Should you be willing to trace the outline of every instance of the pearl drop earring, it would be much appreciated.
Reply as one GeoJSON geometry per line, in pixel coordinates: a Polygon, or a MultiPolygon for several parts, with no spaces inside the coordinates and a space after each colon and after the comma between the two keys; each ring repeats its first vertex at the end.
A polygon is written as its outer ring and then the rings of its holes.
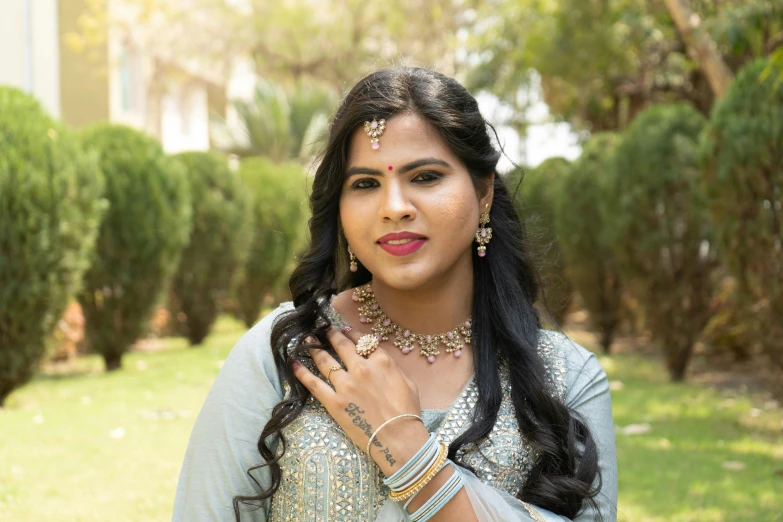
{"type": "Polygon", "coordinates": [[[349,245],[348,247],[348,251],[350,260],[350,271],[352,272],[356,272],[358,271],[358,267],[356,258],[351,249],[349,245]]]}

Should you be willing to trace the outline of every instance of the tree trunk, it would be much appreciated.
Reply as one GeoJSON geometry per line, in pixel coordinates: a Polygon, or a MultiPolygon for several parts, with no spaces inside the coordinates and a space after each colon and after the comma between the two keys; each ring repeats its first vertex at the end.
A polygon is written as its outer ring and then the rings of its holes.
{"type": "Polygon", "coordinates": [[[122,365],[122,355],[114,353],[108,353],[103,355],[105,363],[105,368],[107,372],[109,372],[121,369],[122,365]]]}
{"type": "Polygon", "coordinates": [[[672,343],[665,351],[667,369],[669,373],[670,377],[673,382],[680,382],[684,381],[689,361],[693,351],[693,343],[686,340],[680,340],[681,345],[678,346],[676,342],[672,343]]]}
{"type": "Polygon", "coordinates": [[[701,22],[697,14],[692,11],[687,4],[687,0],[663,0],[690,52],[695,55],[698,62],[705,75],[716,98],[720,98],[726,94],[733,77],[733,75],[720,54],[715,43],[710,36],[703,31],[700,27],[701,22]]]}
{"type": "Polygon", "coordinates": [[[0,409],[4,407],[5,401],[14,389],[13,387],[6,385],[4,385],[0,384],[0,409]]]}

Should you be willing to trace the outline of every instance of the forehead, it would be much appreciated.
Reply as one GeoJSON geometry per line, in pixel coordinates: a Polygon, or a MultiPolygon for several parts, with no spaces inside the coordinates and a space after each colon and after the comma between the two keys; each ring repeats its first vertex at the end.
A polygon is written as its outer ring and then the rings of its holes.
{"type": "Polygon", "coordinates": [[[366,133],[363,125],[356,129],[352,135],[349,146],[347,167],[362,166],[394,165],[404,163],[425,157],[435,157],[444,160],[454,165],[460,162],[437,131],[425,120],[413,113],[403,113],[387,119],[385,132],[379,137],[380,149],[372,150],[370,138],[366,133]]]}

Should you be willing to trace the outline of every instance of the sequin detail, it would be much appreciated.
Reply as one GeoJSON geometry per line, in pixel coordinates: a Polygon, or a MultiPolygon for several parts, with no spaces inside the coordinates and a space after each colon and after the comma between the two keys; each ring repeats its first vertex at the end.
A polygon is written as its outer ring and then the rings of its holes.
{"type": "MultiPolygon", "coordinates": [[[[376,464],[358,447],[348,439],[339,425],[316,399],[310,396],[301,415],[282,432],[288,444],[287,451],[281,459],[282,481],[272,500],[268,517],[268,522],[341,522],[375,519],[383,502],[388,496],[388,489],[383,483],[384,476],[376,464]]],[[[479,443],[463,446],[457,457],[475,468],[477,477],[486,484],[516,496],[522,488],[537,459],[536,453],[520,434],[511,398],[511,387],[508,370],[501,368],[501,379],[503,396],[496,423],[488,437],[479,443]]],[[[440,441],[450,444],[469,427],[478,397],[475,375],[464,389],[435,431],[440,441]]],[[[544,361],[550,393],[562,400],[566,394],[565,372],[565,358],[560,347],[568,339],[558,333],[540,330],[538,352],[544,361]]],[[[329,306],[327,316],[339,327],[345,324],[340,315],[329,306]]],[[[318,373],[311,361],[304,360],[304,364],[318,373]]]]}

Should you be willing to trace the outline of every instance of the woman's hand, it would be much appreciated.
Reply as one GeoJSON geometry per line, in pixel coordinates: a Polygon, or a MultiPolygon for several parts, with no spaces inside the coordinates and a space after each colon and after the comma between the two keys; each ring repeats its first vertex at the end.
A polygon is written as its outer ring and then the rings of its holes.
{"type": "MultiPolygon", "coordinates": [[[[320,377],[315,375],[297,360],[293,364],[294,375],[321,403],[354,443],[365,451],[370,436],[382,423],[401,414],[410,413],[421,416],[420,403],[417,388],[381,346],[366,358],[356,353],[357,333],[352,334],[355,340],[345,335],[332,326],[327,332],[327,338],[345,365],[344,369],[332,371],[330,377],[334,390],[320,377]]],[[[417,452],[430,436],[422,422],[412,417],[405,417],[390,422],[376,435],[369,453],[386,476],[390,476],[417,452]]],[[[325,349],[311,348],[310,353],[321,374],[327,376],[331,366],[341,366],[325,349]]]]}

